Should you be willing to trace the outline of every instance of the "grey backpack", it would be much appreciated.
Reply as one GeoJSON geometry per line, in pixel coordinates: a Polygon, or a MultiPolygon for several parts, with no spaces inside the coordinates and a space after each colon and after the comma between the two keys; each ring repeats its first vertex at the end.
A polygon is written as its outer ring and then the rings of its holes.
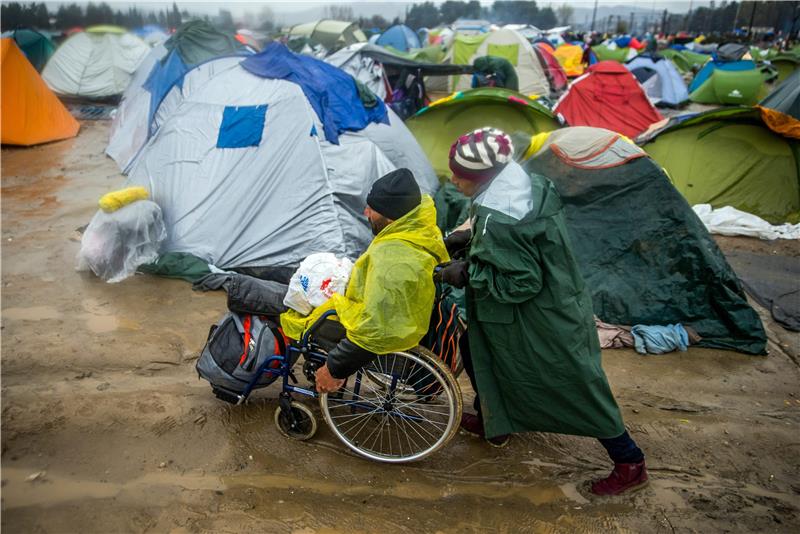
{"type": "MultiPolygon", "coordinates": [[[[275,325],[264,317],[256,315],[243,315],[227,312],[219,322],[211,327],[207,341],[196,364],[198,374],[210,383],[215,394],[223,400],[236,403],[239,395],[255,377],[258,371],[268,358],[285,353],[285,341],[275,325]],[[278,335],[273,332],[272,327],[278,335]]],[[[270,384],[277,378],[276,374],[264,373],[255,385],[254,389],[264,387],[270,384]]]]}

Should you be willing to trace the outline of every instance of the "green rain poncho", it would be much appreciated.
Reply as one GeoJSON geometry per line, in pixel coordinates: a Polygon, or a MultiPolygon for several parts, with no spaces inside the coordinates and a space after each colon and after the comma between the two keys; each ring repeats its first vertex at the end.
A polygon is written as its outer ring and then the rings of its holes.
{"type": "Polygon", "coordinates": [[[593,319],[591,297],[585,286],[571,249],[561,202],[556,190],[550,181],[538,175],[529,175],[513,161],[481,192],[474,197],[471,209],[473,237],[468,255],[470,280],[467,290],[468,334],[487,437],[523,431],[542,431],[605,438],[615,437],[625,432],[622,419],[602,368],[599,343],[593,319]]]}
{"type": "Polygon", "coordinates": [[[363,349],[379,354],[407,350],[417,345],[428,329],[436,289],[432,278],[435,265],[449,260],[440,231],[436,225],[436,213],[432,199],[425,194],[419,206],[382,230],[355,263],[344,295],[334,294],[330,300],[307,316],[302,316],[293,309],[281,315],[281,326],[288,337],[297,339],[326,311],[335,309],[338,319],[346,329],[348,339],[363,349]]]}

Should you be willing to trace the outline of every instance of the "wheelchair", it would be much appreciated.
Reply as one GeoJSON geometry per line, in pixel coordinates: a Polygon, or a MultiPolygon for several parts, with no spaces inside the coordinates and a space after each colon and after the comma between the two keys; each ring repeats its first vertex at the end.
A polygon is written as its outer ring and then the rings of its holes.
{"type": "MultiPolygon", "coordinates": [[[[345,334],[343,327],[333,319],[336,311],[327,311],[309,328],[299,341],[279,344],[281,352],[263,362],[253,379],[242,392],[229,401],[242,405],[266,373],[281,381],[282,387],[274,417],[275,424],[283,435],[296,440],[309,440],[315,435],[318,425],[314,414],[310,408],[294,399],[293,395],[302,395],[317,399],[325,422],[337,438],[356,454],[371,460],[389,463],[399,463],[420,460],[440,450],[457,433],[462,413],[462,399],[459,385],[451,367],[430,351],[421,346],[405,351],[379,355],[348,378],[342,388],[333,393],[317,393],[314,384],[315,372],[326,363],[328,353],[345,334]],[[293,369],[302,356],[302,373],[311,385],[300,387],[293,369]]],[[[272,327],[277,339],[282,340],[282,335],[273,323],[272,327]]]]}

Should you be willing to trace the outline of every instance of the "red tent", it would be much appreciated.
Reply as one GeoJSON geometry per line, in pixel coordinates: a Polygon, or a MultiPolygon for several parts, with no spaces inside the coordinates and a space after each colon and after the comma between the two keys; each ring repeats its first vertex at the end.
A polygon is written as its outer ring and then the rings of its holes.
{"type": "Polygon", "coordinates": [[[543,43],[536,43],[534,46],[542,60],[551,80],[551,86],[556,92],[560,92],[567,87],[568,81],[567,75],[553,54],[553,48],[543,43]]]}
{"type": "Polygon", "coordinates": [[[589,126],[605,128],[633,138],[645,130],[653,123],[663,119],[662,115],[653,107],[637,80],[624,65],[614,61],[601,61],[588,68],[587,73],[575,80],[568,90],[559,100],[554,109],[570,126],[589,126]]]}

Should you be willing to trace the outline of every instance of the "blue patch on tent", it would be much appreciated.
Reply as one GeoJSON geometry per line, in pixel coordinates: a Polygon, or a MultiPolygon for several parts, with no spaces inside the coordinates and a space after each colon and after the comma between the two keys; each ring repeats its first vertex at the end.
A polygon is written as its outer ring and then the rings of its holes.
{"type": "Polygon", "coordinates": [[[315,123],[314,125],[313,123],[310,132],[310,136],[317,136],[318,134],[315,123]]]}
{"type": "Polygon", "coordinates": [[[260,144],[264,127],[266,111],[268,106],[266,104],[258,106],[239,106],[225,107],[217,141],[217,148],[239,148],[256,146],[260,144]]]}

